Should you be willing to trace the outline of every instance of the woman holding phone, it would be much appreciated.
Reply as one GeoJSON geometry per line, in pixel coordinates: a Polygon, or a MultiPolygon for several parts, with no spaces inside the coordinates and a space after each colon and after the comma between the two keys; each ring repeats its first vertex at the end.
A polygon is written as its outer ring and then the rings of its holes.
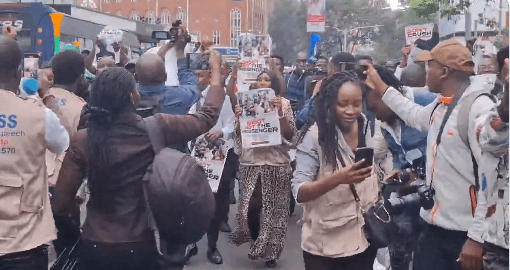
{"type": "Polygon", "coordinates": [[[372,269],[377,250],[369,245],[362,228],[364,224],[362,213],[377,201],[378,197],[377,177],[371,165],[367,167],[365,163],[372,164],[371,157],[355,162],[356,149],[372,146],[371,133],[367,132],[368,122],[362,113],[363,105],[363,93],[360,80],[353,71],[343,71],[325,79],[322,84],[315,105],[317,123],[309,129],[302,142],[297,148],[296,159],[297,165],[292,182],[292,190],[297,202],[304,207],[302,234],[302,246],[306,270],[318,269],[367,270],[372,269]]]}

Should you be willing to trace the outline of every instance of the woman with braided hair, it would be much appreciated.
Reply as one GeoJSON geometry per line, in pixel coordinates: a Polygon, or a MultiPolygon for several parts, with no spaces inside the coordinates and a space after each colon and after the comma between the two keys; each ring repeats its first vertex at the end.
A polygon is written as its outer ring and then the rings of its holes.
{"type": "MultiPolygon", "coordinates": [[[[278,70],[271,64],[273,71],[263,71],[257,76],[256,89],[272,88],[276,96],[272,101],[278,112],[280,124],[280,130],[283,143],[277,146],[260,147],[247,149],[242,148],[239,119],[236,120],[237,127],[235,137],[235,149],[240,158],[240,165],[238,175],[240,193],[238,213],[236,217],[237,228],[230,236],[233,243],[239,245],[246,243],[252,243],[249,259],[265,259],[267,267],[275,267],[284,247],[289,216],[290,191],[290,181],[292,174],[290,163],[289,147],[293,146],[294,139],[296,132],[294,115],[289,101],[281,96],[280,82],[281,74],[277,74],[278,70]]],[[[235,112],[237,117],[241,116],[242,110],[238,105],[235,112]]]]}
{"type": "Polygon", "coordinates": [[[306,270],[320,269],[325,270],[364,270],[372,269],[377,250],[369,245],[362,228],[364,221],[362,213],[377,201],[378,195],[377,177],[372,167],[364,167],[363,161],[354,162],[356,148],[373,146],[366,118],[362,113],[363,105],[363,93],[360,80],[353,71],[342,71],[324,80],[315,104],[316,122],[306,134],[302,142],[297,148],[296,159],[297,165],[292,182],[292,190],[297,202],[302,204],[304,209],[302,233],[302,245],[306,270]]]}
{"type": "MultiPolygon", "coordinates": [[[[137,95],[135,79],[129,71],[123,68],[112,68],[102,72],[98,75],[90,96],[88,127],[79,131],[72,137],[69,149],[64,159],[56,187],[58,196],[52,205],[54,214],[58,216],[68,214],[69,207],[85,177],[88,177],[88,185],[90,189],[90,199],[87,205],[87,214],[82,233],[83,244],[79,252],[79,270],[148,270],[159,269],[157,251],[153,232],[148,225],[148,213],[144,201],[142,180],[155,155],[145,123],[136,113],[133,101],[137,95]]],[[[157,114],[153,117],[164,139],[165,147],[178,143],[184,143],[194,139],[210,130],[216,122],[226,94],[221,85],[219,67],[222,57],[217,53],[212,53],[210,61],[212,68],[211,86],[203,106],[195,114],[183,115],[157,114]]],[[[174,254],[182,254],[182,260],[173,269],[183,269],[185,244],[180,253],[177,247],[174,254]]],[[[170,256],[175,251],[169,242],[166,250],[170,256]]]]}

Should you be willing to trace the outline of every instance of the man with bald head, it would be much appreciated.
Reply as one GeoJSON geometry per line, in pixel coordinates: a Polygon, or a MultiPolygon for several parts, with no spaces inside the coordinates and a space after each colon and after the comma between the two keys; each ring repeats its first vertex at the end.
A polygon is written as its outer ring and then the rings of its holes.
{"type": "Polygon", "coordinates": [[[200,91],[198,87],[198,80],[196,75],[192,70],[187,67],[187,63],[184,52],[184,48],[187,43],[184,37],[186,33],[183,29],[175,45],[169,44],[163,46],[157,54],[146,53],[140,57],[136,65],[135,70],[136,77],[139,82],[139,91],[141,96],[141,100],[139,106],[139,110],[149,114],[141,116],[147,116],[154,113],[163,113],[179,115],[187,114],[190,108],[200,97],[200,91]],[[164,63],[164,54],[173,46],[175,46],[177,58],[179,86],[167,86],[165,83],[167,76],[164,63]]]}
{"type": "MultiPolygon", "coordinates": [[[[4,270],[48,270],[48,255],[47,244],[56,238],[56,230],[51,210],[48,193],[48,181],[45,163],[45,154],[47,150],[58,154],[66,150],[69,144],[69,135],[61,124],[57,115],[35,99],[23,99],[18,96],[21,77],[21,71],[20,67],[22,56],[21,49],[15,40],[0,35],[0,103],[0,169],[1,173],[0,190],[0,215],[2,222],[0,229],[0,269],[4,270]]],[[[49,92],[40,90],[43,103],[61,115],[55,99],[49,92]]],[[[40,78],[46,76],[42,72],[38,72],[40,78]]]]}
{"type": "Polygon", "coordinates": [[[401,78],[401,82],[404,86],[415,87],[425,87],[426,83],[426,69],[421,66],[413,63],[408,65],[402,70],[401,78]]]}
{"type": "Polygon", "coordinates": [[[287,75],[284,79],[286,90],[282,89],[283,92],[285,92],[285,97],[289,100],[294,111],[297,111],[301,109],[304,103],[305,97],[306,68],[307,56],[305,52],[300,52],[297,56],[294,69],[291,73],[287,75]]]}

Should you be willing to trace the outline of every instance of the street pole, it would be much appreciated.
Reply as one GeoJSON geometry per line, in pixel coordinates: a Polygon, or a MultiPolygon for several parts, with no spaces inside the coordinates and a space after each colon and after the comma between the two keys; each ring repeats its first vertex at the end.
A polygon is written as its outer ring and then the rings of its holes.
{"type": "Polygon", "coordinates": [[[503,26],[502,22],[503,12],[503,0],[500,0],[500,6],[499,8],[500,10],[498,26],[498,35],[501,35],[502,33],[503,26]]]}
{"type": "Polygon", "coordinates": [[[348,30],[343,30],[343,43],[342,50],[343,52],[347,52],[348,51],[347,44],[347,38],[348,30]]]}
{"type": "MultiPolygon", "coordinates": [[[[465,37],[466,43],[471,37],[471,15],[469,11],[469,7],[468,7],[464,10],[465,22],[465,37]]],[[[464,0],[460,0],[460,4],[464,4],[464,0]]]]}

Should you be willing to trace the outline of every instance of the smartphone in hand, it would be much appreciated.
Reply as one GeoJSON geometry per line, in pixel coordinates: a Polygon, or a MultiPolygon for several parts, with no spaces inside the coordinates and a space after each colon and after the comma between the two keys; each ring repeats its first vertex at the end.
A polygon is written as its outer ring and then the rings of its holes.
{"type": "Polygon", "coordinates": [[[366,147],[362,147],[364,148],[360,148],[356,149],[355,154],[355,162],[361,161],[362,159],[366,160],[363,162],[364,167],[368,167],[373,165],[374,155],[374,149],[372,148],[366,147]]]}

